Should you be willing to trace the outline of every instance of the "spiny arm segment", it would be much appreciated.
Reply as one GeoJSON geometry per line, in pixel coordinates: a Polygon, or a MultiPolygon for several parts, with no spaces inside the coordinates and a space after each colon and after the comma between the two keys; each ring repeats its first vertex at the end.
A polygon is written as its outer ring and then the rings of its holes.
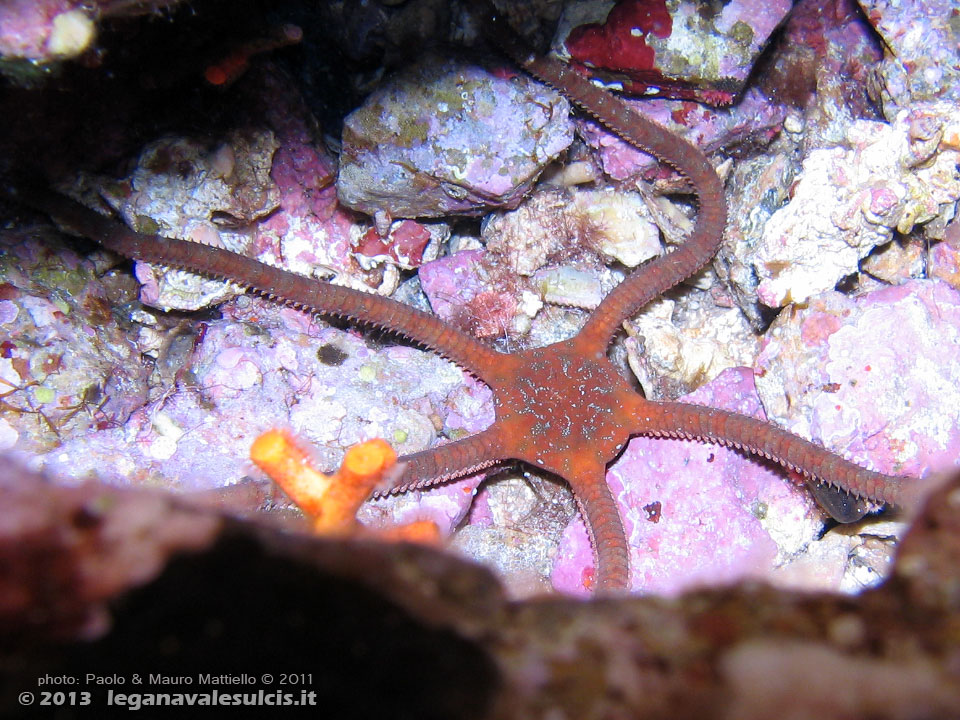
{"type": "Polygon", "coordinates": [[[507,459],[501,447],[499,430],[492,426],[479,433],[442,445],[401,457],[399,462],[404,465],[403,471],[389,487],[379,491],[379,495],[429,487],[463,476],[473,473],[507,459]]]}
{"type": "Polygon", "coordinates": [[[850,462],[814,443],[767,422],[725,410],[677,402],[650,403],[638,413],[636,431],[642,435],[709,441],[741,449],[770,459],[789,469],[798,471],[810,478],[843,490],[857,497],[895,505],[909,504],[912,500],[909,490],[915,483],[909,478],[888,475],[868,470],[850,462]]]}
{"type": "Polygon", "coordinates": [[[136,232],[66,197],[44,189],[36,189],[18,197],[21,201],[49,215],[72,231],[96,241],[108,249],[128,258],[194,272],[214,278],[226,280],[292,306],[329,316],[340,317],[400,334],[444,356],[481,379],[490,375],[500,362],[500,353],[435,317],[385,297],[323,282],[287,271],[223,249],[203,244],[136,232]]]}
{"type": "Polygon", "coordinates": [[[491,36],[511,58],[532,75],[558,90],[630,144],[670,164],[687,178],[698,196],[699,210],[694,229],[681,247],[635,270],[601,302],[591,315],[581,332],[595,344],[605,348],[624,320],[636,313],[643,305],[690,276],[709,262],[717,252],[725,229],[727,212],[723,186],[707,157],[698,148],[631,109],[623,100],[597,87],[575,70],[547,56],[535,56],[524,50],[522,44],[501,18],[492,21],[491,36]]]}
{"type": "Polygon", "coordinates": [[[630,590],[630,561],[627,541],[617,505],[605,480],[605,468],[599,467],[592,472],[585,471],[580,475],[566,478],[574,489],[574,494],[591,539],[596,565],[595,571],[596,591],[600,593],[630,590]]]}

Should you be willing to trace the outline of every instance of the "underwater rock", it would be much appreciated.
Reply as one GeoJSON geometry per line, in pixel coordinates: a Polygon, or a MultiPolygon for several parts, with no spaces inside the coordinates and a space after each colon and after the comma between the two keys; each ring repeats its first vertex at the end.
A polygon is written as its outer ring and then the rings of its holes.
{"type": "Polygon", "coordinates": [[[389,218],[438,217],[453,214],[481,214],[490,208],[513,206],[528,191],[545,166],[569,145],[574,135],[567,101],[554,91],[522,75],[499,76],[472,65],[432,58],[410,67],[380,87],[345,120],[340,170],[337,183],[338,198],[347,206],[374,216],[389,218]]]}
{"type": "Polygon", "coordinates": [[[806,304],[781,314],[764,337],[757,361],[757,386],[770,419],[862,465],[881,472],[919,476],[951,467],[960,455],[960,390],[960,294],[941,281],[911,280],[899,286],[884,288],[853,298],[834,291],[811,297],[806,304]]]}
{"type": "Polygon", "coordinates": [[[771,216],[750,261],[760,281],[756,289],[760,300],[769,307],[779,307],[791,302],[801,302],[819,292],[831,289],[844,277],[857,271],[861,260],[875,247],[890,241],[895,231],[904,234],[947,213],[960,195],[960,179],[955,170],[960,154],[953,139],[957,136],[957,106],[949,103],[922,103],[900,113],[892,124],[861,120],[850,126],[844,145],[812,151],[807,157],[789,203],[771,216]]]}
{"type": "Polygon", "coordinates": [[[593,77],[616,85],[628,94],[689,99],[715,104],[729,104],[742,87],[756,58],[774,30],[790,10],[790,3],[783,0],[765,3],[739,0],[725,4],[718,10],[685,0],[624,0],[614,3],[605,1],[569,3],[565,9],[555,46],[561,56],[569,58],[593,77]]]}

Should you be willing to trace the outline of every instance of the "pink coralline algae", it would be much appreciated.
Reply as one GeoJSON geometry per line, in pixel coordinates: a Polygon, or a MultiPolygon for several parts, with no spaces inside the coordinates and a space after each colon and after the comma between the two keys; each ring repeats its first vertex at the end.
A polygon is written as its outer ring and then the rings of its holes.
{"type": "Polygon", "coordinates": [[[872,88],[888,119],[893,120],[900,109],[920,100],[945,99],[956,101],[960,98],[960,62],[957,55],[957,48],[960,37],[957,24],[957,6],[955,0],[858,0],[870,22],[883,39],[886,49],[886,59],[874,68],[876,77],[872,88]]]}
{"type": "Polygon", "coordinates": [[[490,338],[504,335],[513,325],[520,302],[516,288],[502,282],[496,282],[491,275],[486,252],[482,250],[464,250],[423,265],[419,275],[421,286],[436,314],[451,323],[467,329],[480,337],[490,338]]]}
{"type": "Polygon", "coordinates": [[[811,151],[804,161],[802,173],[794,188],[791,201],[773,215],[764,227],[762,237],[749,260],[759,280],[757,293],[762,303],[774,308],[804,300],[814,294],[833,288],[842,278],[858,271],[860,260],[874,248],[891,240],[896,232],[905,234],[938,218],[941,225],[951,214],[953,205],[960,196],[960,179],[955,170],[960,157],[957,105],[940,101],[920,104],[900,112],[893,124],[861,120],[849,126],[843,145],[811,151]]]}
{"type": "Polygon", "coordinates": [[[500,207],[518,203],[545,166],[570,144],[573,134],[568,102],[553,91],[525,77],[500,78],[477,67],[433,59],[409,68],[373,93],[362,106],[345,119],[343,146],[337,187],[340,200],[350,208],[384,217],[435,217],[459,213],[479,214],[486,207],[500,207]]]}
{"type": "MultiPolygon", "coordinates": [[[[292,271],[387,294],[396,289],[398,279],[395,268],[413,268],[436,255],[438,243],[447,236],[445,223],[396,222],[381,236],[366,219],[339,205],[334,184],[336,161],[315,144],[308,128],[308,113],[296,89],[269,67],[251,73],[243,89],[264,108],[262,121],[269,129],[231,131],[215,149],[191,138],[171,137],[153,143],[143,151],[130,177],[118,183],[105,183],[101,192],[134,228],[226,247],[292,271]],[[386,272],[373,272],[378,266],[390,268],[386,272]]],[[[143,285],[141,300],[147,305],[164,309],[196,310],[237,295],[238,289],[226,283],[183,272],[137,264],[137,277],[143,285]]]]}
{"type": "Polygon", "coordinates": [[[593,23],[576,26],[567,37],[565,43],[571,58],[578,62],[612,70],[624,71],[637,76],[654,70],[655,51],[645,41],[647,34],[663,39],[670,36],[672,29],[672,19],[664,1],[629,0],[615,4],[603,24],[593,23]]]}
{"type": "Polygon", "coordinates": [[[386,238],[381,237],[375,228],[370,228],[356,244],[356,250],[359,254],[372,258],[390,258],[400,267],[411,270],[423,264],[425,252],[433,237],[428,229],[422,224],[407,219],[393,223],[386,238]]]}
{"type": "Polygon", "coordinates": [[[88,4],[75,0],[4,0],[0,5],[0,56],[40,61],[44,61],[76,55],[86,49],[96,34],[92,13],[87,8],[88,4]]]}
{"type": "MultiPolygon", "coordinates": [[[[257,133],[233,133],[218,147],[211,151],[201,142],[185,138],[166,138],[152,143],[141,153],[137,166],[128,178],[121,182],[108,184],[102,194],[112,204],[131,227],[143,232],[158,232],[164,235],[224,247],[241,252],[248,250],[248,234],[240,230],[274,210],[279,202],[279,191],[269,180],[272,157],[277,146],[273,133],[266,131],[257,133]],[[216,223],[217,217],[228,218],[233,228],[216,223]]],[[[184,272],[151,267],[138,262],[137,275],[143,286],[141,297],[143,303],[166,310],[193,310],[220,302],[238,292],[230,284],[184,272]]]]}
{"type": "Polygon", "coordinates": [[[920,476],[952,466],[960,452],[960,294],[942,282],[917,280],[850,298],[834,291],[812,297],[805,306],[780,315],[766,335],[757,363],[757,384],[770,419],[859,463],[882,472],[920,476]]]}
{"type": "Polygon", "coordinates": [[[630,94],[701,100],[714,104],[729,104],[740,90],[757,55],[790,8],[790,3],[783,0],[766,3],[741,1],[726,3],[717,14],[704,13],[697,3],[686,0],[620,0],[604,18],[602,14],[611,6],[605,1],[571,6],[565,19],[567,30],[561,46],[571,58],[599,79],[616,84],[630,94]]]}
{"type": "MultiPolygon", "coordinates": [[[[753,141],[764,144],[778,132],[785,116],[785,107],[771,102],[755,91],[749,91],[735,107],[719,109],[706,107],[690,101],[658,100],[628,101],[634,111],[647,116],[710,153],[733,142],[753,141]]],[[[604,172],[615,180],[628,179],[654,166],[656,161],[650,156],[628,144],[592,120],[584,120],[581,125],[583,134],[590,145],[598,151],[604,172]]]]}
{"type": "Polygon", "coordinates": [[[279,190],[279,208],[258,225],[252,242],[253,254],[259,259],[305,275],[334,275],[338,282],[369,290],[353,257],[354,241],[365,233],[369,225],[338,203],[335,188],[336,160],[316,143],[310,125],[309,113],[296,86],[269,64],[264,70],[251,72],[244,87],[252,107],[263,107],[266,122],[276,135],[278,146],[273,156],[269,177],[279,190]]]}
{"type": "Polygon", "coordinates": [[[148,369],[143,365],[122,321],[112,309],[112,302],[132,301],[132,286],[109,276],[100,278],[101,268],[59,245],[50,236],[41,242],[35,230],[22,232],[5,231],[0,234],[0,426],[0,449],[37,453],[53,448],[64,438],[119,425],[146,400],[148,369]]]}
{"type": "MultiPolygon", "coordinates": [[[[208,321],[202,337],[191,338],[175,382],[135,412],[125,425],[76,436],[42,457],[44,465],[62,477],[81,478],[95,473],[107,481],[121,482],[132,477],[142,483],[172,485],[187,491],[211,490],[238,482],[253,471],[246,458],[252,440],[263,431],[276,426],[289,427],[316,449],[318,466],[328,471],[337,466],[344,447],[372,437],[385,437],[403,454],[426,448],[443,435],[454,438],[481,430],[493,417],[488,390],[473,383],[464,384],[462,372],[436,356],[406,347],[390,347],[376,353],[356,334],[319,326],[308,315],[258,299],[242,297],[223,306],[224,319],[208,321]]],[[[401,520],[448,518],[439,524],[447,531],[466,510],[479,478],[473,477],[424,496],[418,516],[414,496],[385,499],[369,511],[375,516],[389,514],[401,520]]]]}
{"type": "MultiPolygon", "coordinates": [[[[679,440],[640,437],[632,439],[621,457],[608,468],[607,479],[618,505],[630,546],[632,589],[637,592],[673,595],[695,587],[728,583],[747,578],[775,580],[777,566],[815,538],[823,522],[807,490],[784,478],[783,473],[733,450],[717,445],[679,440]]],[[[578,517],[567,529],[559,546],[552,577],[555,589],[582,595],[589,589],[593,570],[593,553],[583,522],[578,517]]],[[[750,369],[740,368],[724,371],[717,379],[680,400],[733,410],[764,419],[750,369]]]]}

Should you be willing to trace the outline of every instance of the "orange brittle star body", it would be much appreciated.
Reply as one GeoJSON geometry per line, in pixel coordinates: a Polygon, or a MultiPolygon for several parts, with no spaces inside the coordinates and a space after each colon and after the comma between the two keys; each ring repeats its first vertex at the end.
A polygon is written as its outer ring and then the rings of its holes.
{"type": "Polygon", "coordinates": [[[631,436],[642,435],[714,441],[769,458],[818,482],[867,500],[897,504],[908,502],[915,486],[901,478],[866,470],[817,445],[773,425],[731,412],[681,403],[648,401],[636,392],[606,356],[608,346],[621,324],[649,301],[696,272],[713,258],[721,241],[727,217],[723,186],[710,163],[700,150],[632,111],[627,105],[554,60],[522,56],[515,42],[505,35],[507,49],[527,71],[554,86],[624,139],[674,166],[688,179],[699,199],[699,211],[693,231],[681,247],[635,270],[599,304],[573,339],[511,355],[497,351],[435,317],[389,299],[312,280],[218,248],[138,233],[60,196],[41,192],[26,199],[64,224],[127,257],[226,279],[293,306],[396,332],[444,356],[485,382],[493,392],[497,420],[488,428],[473,436],[400,458],[406,467],[388,490],[397,492],[434,485],[507,460],[519,460],[561,476],[571,485],[591,535],[597,563],[596,586],[602,592],[629,588],[630,573],[627,543],[617,506],[606,484],[605,471],[631,436]]]}

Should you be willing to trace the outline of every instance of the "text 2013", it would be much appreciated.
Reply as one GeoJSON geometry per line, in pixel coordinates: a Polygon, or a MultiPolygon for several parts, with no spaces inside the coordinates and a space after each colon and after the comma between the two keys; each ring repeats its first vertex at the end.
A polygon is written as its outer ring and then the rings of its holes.
{"type": "Polygon", "coordinates": [[[91,693],[86,691],[76,692],[45,692],[40,692],[40,698],[39,705],[44,706],[61,706],[65,705],[74,706],[82,706],[91,704],[91,693]]]}

